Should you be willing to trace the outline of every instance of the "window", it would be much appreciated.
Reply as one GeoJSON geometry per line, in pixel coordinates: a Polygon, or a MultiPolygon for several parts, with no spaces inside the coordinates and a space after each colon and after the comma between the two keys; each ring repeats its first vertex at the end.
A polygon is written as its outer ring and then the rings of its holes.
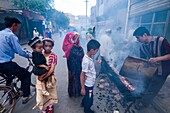
{"type": "Polygon", "coordinates": [[[138,16],[134,18],[134,23],[139,23],[140,21],[140,17],[138,16]]]}
{"type": "MultiPolygon", "coordinates": [[[[142,26],[147,28],[151,33],[151,35],[159,36],[163,36],[163,37],[167,38],[167,39],[170,43],[170,11],[169,9],[167,10],[162,10],[154,12],[153,10],[150,10],[150,12],[142,15],[138,15],[133,17],[130,17],[128,22],[128,26],[129,30],[131,28],[136,28],[133,26],[137,25],[135,26],[142,26]],[[168,26],[165,25],[168,24],[168,26]],[[168,21],[167,19],[168,16],[168,21]]],[[[136,1],[138,0],[133,0],[136,1]]]]}
{"type": "Polygon", "coordinates": [[[168,10],[163,10],[165,11],[160,11],[155,13],[155,18],[154,22],[165,22],[167,17],[168,10]]]}
{"type": "Polygon", "coordinates": [[[166,33],[165,37],[166,36],[165,38],[169,41],[170,44],[170,31],[169,33],[170,29],[170,24],[169,22],[168,27],[166,33]]]}
{"type": "Polygon", "coordinates": [[[154,24],[153,26],[152,33],[151,34],[155,36],[164,36],[164,30],[165,24],[154,24]]]}
{"type": "Polygon", "coordinates": [[[153,13],[148,13],[150,14],[146,14],[142,16],[141,24],[142,23],[152,23],[152,21],[153,13]]]}

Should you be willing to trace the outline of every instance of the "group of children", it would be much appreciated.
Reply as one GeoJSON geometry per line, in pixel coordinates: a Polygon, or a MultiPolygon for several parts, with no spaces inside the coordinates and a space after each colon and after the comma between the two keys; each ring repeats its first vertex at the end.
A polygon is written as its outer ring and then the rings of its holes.
{"type": "MultiPolygon", "coordinates": [[[[49,74],[48,74],[50,70],[53,67],[49,67],[49,63],[56,62],[54,63],[56,66],[57,59],[53,59],[47,63],[46,59],[50,57],[46,57],[44,56],[49,56],[51,53],[55,55],[53,56],[57,56],[51,51],[54,45],[54,41],[50,38],[45,38],[42,40],[41,41],[39,37],[34,37],[34,38],[30,40],[28,44],[32,49],[33,50],[32,55],[32,60],[34,64],[33,70],[32,70],[34,74],[38,76],[37,79],[41,85],[40,84],[41,88],[40,87],[38,91],[41,91],[37,96],[36,98],[37,102],[36,106],[38,106],[42,109],[42,113],[45,113],[47,108],[49,105],[44,106],[45,102],[43,101],[41,101],[42,98],[46,98],[49,97],[57,100],[52,102],[56,103],[58,102],[56,93],[57,92],[48,92],[48,88],[52,87],[53,86],[51,76],[52,78],[53,73],[49,74]],[[54,93],[56,94],[54,97],[56,98],[51,97],[52,94],[50,93],[54,93]],[[38,99],[40,96],[40,101],[39,99],[38,99]],[[44,48],[44,53],[43,51],[44,48]]],[[[96,73],[92,56],[96,54],[99,49],[100,45],[101,44],[97,41],[92,39],[92,40],[89,41],[87,45],[87,52],[82,61],[82,71],[80,76],[81,86],[81,94],[85,96],[84,97],[82,101],[82,105],[84,106],[84,112],[87,113],[93,113],[93,111],[89,108],[92,106],[93,100],[93,88],[95,81],[96,77],[96,73]]],[[[55,65],[53,68],[53,72],[55,67],[55,65]]],[[[54,103],[49,103],[52,104],[54,103]]]]}
{"type": "Polygon", "coordinates": [[[39,37],[35,37],[31,39],[28,44],[32,49],[33,50],[32,55],[32,59],[34,66],[32,72],[36,75],[37,75],[36,93],[36,101],[37,103],[35,107],[34,108],[38,106],[41,110],[42,108],[42,113],[46,113],[48,107],[48,112],[52,111],[52,106],[53,104],[58,102],[56,90],[56,79],[54,74],[54,70],[57,63],[57,56],[51,51],[54,45],[54,43],[53,39],[49,38],[44,38],[42,41],[39,37]]]}

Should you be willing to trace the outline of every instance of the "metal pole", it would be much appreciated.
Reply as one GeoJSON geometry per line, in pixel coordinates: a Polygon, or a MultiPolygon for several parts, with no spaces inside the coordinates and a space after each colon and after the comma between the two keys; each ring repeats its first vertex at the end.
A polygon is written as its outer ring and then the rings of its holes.
{"type": "Polygon", "coordinates": [[[128,1],[127,11],[126,18],[125,29],[124,33],[124,37],[128,38],[126,37],[127,33],[127,29],[129,16],[130,9],[130,5],[131,1],[129,0],[128,1]]]}
{"type": "Polygon", "coordinates": [[[25,2],[27,1],[23,0],[23,9],[26,10],[26,6],[25,2]]]}
{"type": "Polygon", "coordinates": [[[87,11],[88,5],[88,1],[87,0],[85,1],[86,3],[86,31],[87,29],[87,11]]]}

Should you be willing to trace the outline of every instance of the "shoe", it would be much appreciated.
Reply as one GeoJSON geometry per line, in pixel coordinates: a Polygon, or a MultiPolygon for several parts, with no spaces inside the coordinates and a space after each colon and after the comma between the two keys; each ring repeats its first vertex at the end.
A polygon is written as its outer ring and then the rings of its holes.
{"type": "Polygon", "coordinates": [[[48,113],[53,113],[53,107],[51,107],[48,109],[48,113]]]}
{"type": "Polygon", "coordinates": [[[27,97],[23,97],[22,100],[22,104],[25,104],[34,96],[30,95],[27,97]]]}
{"type": "Polygon", "coordinates": [[[42,90],[42,94],[46,96],[49,96],[49,92],[45,90],[42,90]]]}

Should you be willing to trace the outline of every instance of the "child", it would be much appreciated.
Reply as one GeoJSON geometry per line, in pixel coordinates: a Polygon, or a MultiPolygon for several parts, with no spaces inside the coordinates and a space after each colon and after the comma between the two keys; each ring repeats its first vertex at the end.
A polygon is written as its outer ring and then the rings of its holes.
{"type": "Polygon", "coordinates": [[[36,104],[37,102],[36,106],[38,106],[41,110],[42,108],[42,113],[52,113],[53,109],[53,104],[58,103],[57,93],[56,76],[54,74],[55,67],[57,64],[57,55],[51,51],[54,45],[54,43],[53,39],[49,38],[45,38],[44,37],[43,42],[44,53],[43,53],[47,61],[48,67],[49,65],[49,70],[47,74],[47,76],[49,76],[46,83],[46,88],[49,93],[49,96],[43,96],[41,93],[41,80],[40,82],[37,78],[36,89],[36,104]]]}
{"type": "Polygon", "coordinates": [[[85,96],[84,97],[82,101],[82,105],[84,106],[84,112],[87,113],[95,113],[90,109],[93,103],[93,87],[95,83],[96,76],[96,72],[93,59],[92,60],[92,56],[96,54],[98,51],[100,47],[100,43],[97,41],[92,39],[92,40],[89,41],[87,45],[87,52],[85,56],[83,57],[82,66],[82,70],[80,78],[81,82],[81,94],[85,96]]]}
{"type": "MultiPolygon", "coordinates": [[[[49,70],[49,68],[46,63],[46,60],[43,54],[42,53],[43,48],[43,44],[41,40],[40,41],[39,37],[35,37],[31,39],[28,44],[32,49],[33,50],[32,55],[32,60],[35,66],[33,68],[33,72],[34,74],[39,76],[44,75],[46,75],[48,70],[49,70]]],[[[49,94],[46,89],[45,85],[45,81],[41,81],[42,90],[42,94],[48,96],[49,94]]]]}

